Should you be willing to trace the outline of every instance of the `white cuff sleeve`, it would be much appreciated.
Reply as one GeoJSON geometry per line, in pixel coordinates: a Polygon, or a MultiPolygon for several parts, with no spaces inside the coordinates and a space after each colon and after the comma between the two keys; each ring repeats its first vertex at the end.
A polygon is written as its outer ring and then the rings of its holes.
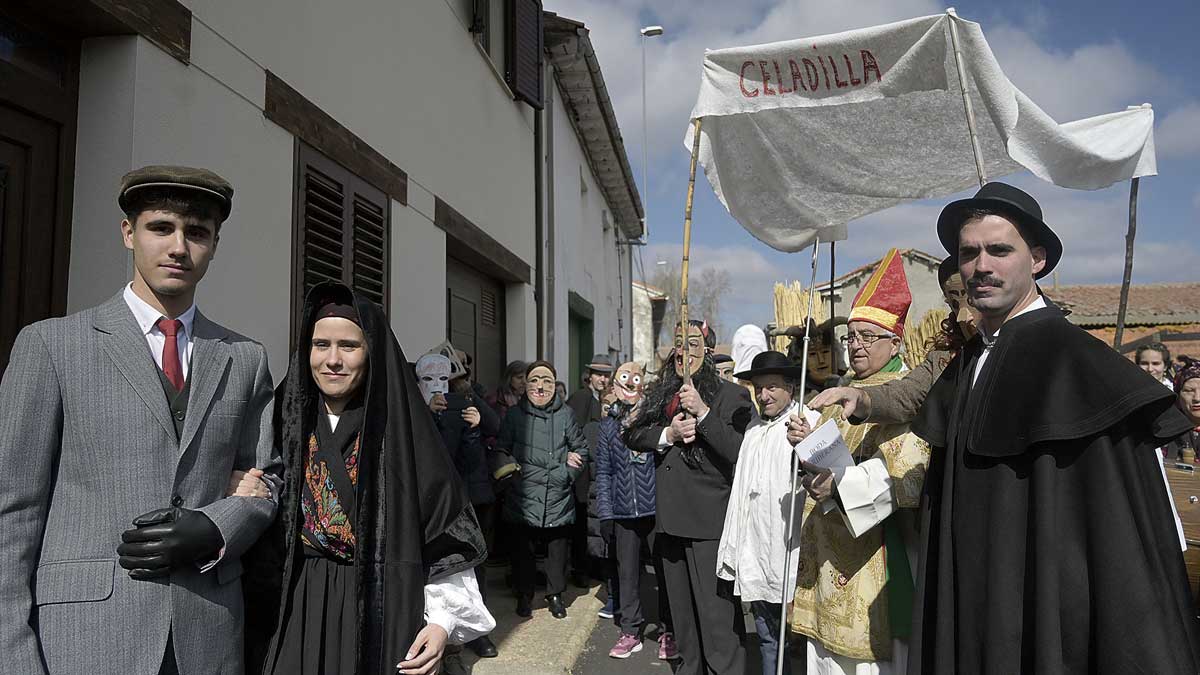
{"type": "Polygon", "coordinates": [[[660,453],[673,445],[667,440],[667,428],[665,427],[660,435],[657,446],[657,449],[660,453]]]}
{"type": "Polygon", "coordinates": [[[834,480],[843,510],[843,518],[852,535],[857,537],[881,523],[895,511],[895,505],[891,490],[892,481],[884,461],[879,458],[872,458],[860,464],[834,472],[834,480]]]}
{"type": "Polygon", "coordinates": [[[480,594],[474,569],[464,571],[446,576],[424,585],[425,605],[425,619],[427,623],[439,625],[447,632],[449,644],[463,644],[492,631],[497,624],[486,607],[480,594]]]}

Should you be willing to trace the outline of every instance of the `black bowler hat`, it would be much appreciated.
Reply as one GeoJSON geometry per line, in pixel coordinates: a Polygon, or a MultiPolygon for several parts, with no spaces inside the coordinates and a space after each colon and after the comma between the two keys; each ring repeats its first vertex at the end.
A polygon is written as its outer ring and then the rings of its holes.
{"type": "Polygon", "coordinates": [[[712,354],[713,364],[720,364],[730,362],[734,360],[731,355],[719,353],[712,354]]]}
{"type": "Polygon", "coordinates": [[[954,201],[947,205],[940,214],[937,225],[938,236],[943,246],[952,257],[957,256],[959,233],[968,211],[974,209],[992,209],[1021,224],[1037,246],[1042,246],[1046,252],[1046,262],[1042,270],[1034,276],[1039,279],[1049,274],[1061,259],[1063,248],[1061,240],[1042,219],[1041,207],[1032,196],[1013,186],[998,182],[991,182],[984,185],[973,198],[954,201]]]}
{"type": "Polygon", "coordinates": [[[804,370],[799,366],[794,364],[785,354],[775,351],[764,351],[754,356],[750,369],[734,374],[737,379],[749,380],[756,376],[776,374],[789,378],[800,379],[804,370]]]}

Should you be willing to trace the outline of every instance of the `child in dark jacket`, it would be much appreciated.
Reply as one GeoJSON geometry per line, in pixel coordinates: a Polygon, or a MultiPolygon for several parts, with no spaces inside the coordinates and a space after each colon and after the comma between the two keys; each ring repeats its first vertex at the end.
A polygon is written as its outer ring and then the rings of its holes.
{"type": "Polygon", "coordinates": [[[630,451],[621,438],[622,426],[641,394],[642,369],[637,363],[624,363],[617,369],[612,385],[614,399],[600,425],[594,460],[596,473],[595,482],[596,500],[600,519],[613,524],[613,554],[616,560],[618,587],[626,590],[619,594],[621,636],[608,654],[614,658],[626,658],[642,649],[644,618],[639,592],[641,570],[640,553],[643,543],[651,550],[657,580],[660,623],[662,627],[659,637],[659,659],[677,660],[678,654],[673,638],[671,617],[663,580],[661,559],[654,545],[656,498],[655,463],[649,454],[630,451]]]}

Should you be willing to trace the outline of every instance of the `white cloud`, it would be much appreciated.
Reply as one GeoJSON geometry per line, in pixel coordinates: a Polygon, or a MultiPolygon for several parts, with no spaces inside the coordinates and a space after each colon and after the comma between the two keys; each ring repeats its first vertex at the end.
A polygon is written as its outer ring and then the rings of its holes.
{"type": "Polygon", "coordinates": [[[1161,120],[1155,133],[1156,152],[1159,157],[1185,157],[1200,154],[1200,104],[1194,101],[1170,110],[1161,120]]]}
{"type": "MultiPolygon", "coordinates": [[[[774,284],[795,278],[800,266],[790,267],[785,263],[791,259],[799,259],[798,255],[787,257],[761,246],[743,245],[717,247],[693,243],[692,247],[690,275],[693,284],[704,270],[710,268],[727,270],[730,276],[731,292],[722,302],[722,316],[718,318],[726,335],[718,335],[719,340],[725,341],[737,326],[747,323],[763,325],[773,319],[774,284]]],[[[654,260],[666,260],[678,270],[682,255],[682,244],[654,244],[647,247],[645,254],[647,276],[653,277],[654,260]]],[[[677,296],[680,289],[671,289],[670,295],[677,296]]]]}
{"type": "Polygon", "coordinates": [[[988,42],[1002,68],[1011,81],[1057,121],[1065,122],[1095,115],[1123,110],[1127,106],[1152,100],[1154,93],[1164,91],[1165,79],[1149,64],[1138,60],[1123,43],[1115,42],[1085,45],[1073,50],[1058,50],[1041,44],[1051,42],[1013,25],[983,26],[988,42]]]}

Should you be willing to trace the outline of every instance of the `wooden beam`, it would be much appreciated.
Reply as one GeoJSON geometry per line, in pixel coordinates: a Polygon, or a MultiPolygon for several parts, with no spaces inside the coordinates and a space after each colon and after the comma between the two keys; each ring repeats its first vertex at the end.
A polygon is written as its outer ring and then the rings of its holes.
{"type": "Polygon", "coordinates": [[[64,33],[80,38],[134,34],[141,35],[181,62],[190,62],[191,11],[177,0],[19,0],[11,4],[26,6],[35,13],[61,27],[64,33]]]}
{"type": "Polygon", "coordinates": [[[448,253],[492,276],[507,282],[528,284],[532,281],[531,266],[440,198],[435,196],[435,213],[434,224],[445,232],[448,238],[447,247],[448,253]]]}
{"type": "Polygon", "coordinates": [[[378,151],[273,73],[267,70],[264,116],[402,204],[407,205],[407,174],[378,151]]]}

